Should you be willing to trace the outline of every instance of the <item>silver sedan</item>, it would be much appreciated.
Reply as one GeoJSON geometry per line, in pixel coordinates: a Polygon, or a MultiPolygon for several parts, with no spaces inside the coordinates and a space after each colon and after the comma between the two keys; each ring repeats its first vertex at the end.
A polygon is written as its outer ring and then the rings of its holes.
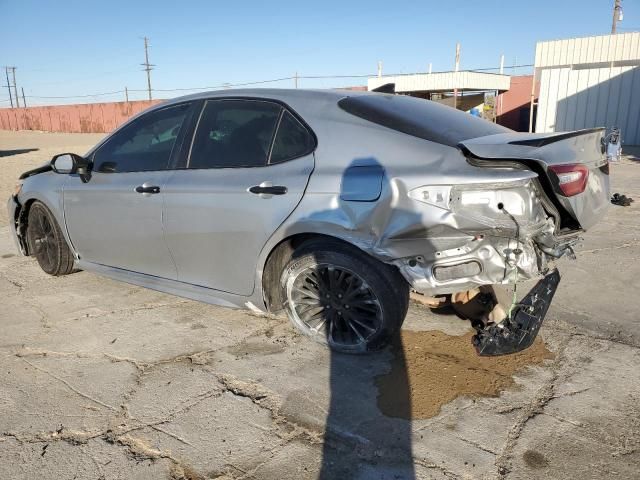
{"type": "Polygon", "coordinates": [[[410,289],[429,295],[448,294],[487,285],[505,285],[539,277],[539,284],[519,302],[514,302],[503,320],[480,322],[475,340],[478,353],[489,356],[523,350],[534,340],[560,278],[554,261],[570,252],[579,235],[603,217],[609,198],[609,174],[602,129],[556,134],[521,134],[427,100],[379,93],[289,90],[228,90],[188,96],[162,103],[133,118],[84,155],[63,152],[41,167],[23,174],[9,203],[10,222],[21,253],[35,256],[45,273],[62,276],[80,268],[138,285],[210,303],[262,312],[285,312],[299,331],[340,351],[361,352],[382,347],[398,333],[407,311],[410,289]]]}

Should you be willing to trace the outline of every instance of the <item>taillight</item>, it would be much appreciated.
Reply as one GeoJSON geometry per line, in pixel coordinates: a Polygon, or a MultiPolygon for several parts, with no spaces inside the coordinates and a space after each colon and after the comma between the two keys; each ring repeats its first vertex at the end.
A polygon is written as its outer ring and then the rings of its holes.
{"type": "Polygon", "coordinates": [[[576,195],[583,192],[585,190],[589,174],[589,170],[588,167],[582,164],[567,164],[563,165],[559,165],[549,166],[550,170],[554,172],[558,178],[559,186],[563,194],[568,197],[576,195]]]}

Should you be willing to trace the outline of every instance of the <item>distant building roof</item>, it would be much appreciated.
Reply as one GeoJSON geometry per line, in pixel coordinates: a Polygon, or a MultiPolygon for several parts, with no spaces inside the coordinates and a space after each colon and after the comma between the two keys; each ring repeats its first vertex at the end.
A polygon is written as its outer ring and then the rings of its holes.
{"type": "Polygon", "coordinates": [[[504,91],[510,89],[510,76],[498,74],[468,71],[446,72],[400,75],[373,77],[368,79],[368,89],[372,90],[388,83],[395,83],[395,92],[404,93],[420,91],[439,92],[449,92],[455,89],[472,91],[495,90],[504,91]]]}

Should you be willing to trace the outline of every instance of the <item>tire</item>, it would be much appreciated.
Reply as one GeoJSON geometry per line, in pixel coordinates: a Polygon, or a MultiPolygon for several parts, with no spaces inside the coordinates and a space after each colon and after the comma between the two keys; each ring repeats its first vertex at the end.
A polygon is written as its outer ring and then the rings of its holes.
{"type": "Polygon", "coordinates": [[[381,349],[392,341],[398,334],[407,312],[409,301],[409,286],[396,269],[380,262],[353,247],[338,241],[324,240],[314,240],[303,244],[297,249],[281,274],[280,287],[286,313],[297,330],[316,341],[328,345],[332,350],[347,353],[361,353],[381,349]]]}
{"type": "Polygon", "coordinates": [[[42,270],[48,274],[55,276],[65,275],[73,272],[74,262],[74,257],[72,252],[68,246],[61,230],[52,214],[46,206],[40,202],[37,201],[31,205],[28,215],[27,232],[27,241],[30,254],[35,256],[42,270]]]}

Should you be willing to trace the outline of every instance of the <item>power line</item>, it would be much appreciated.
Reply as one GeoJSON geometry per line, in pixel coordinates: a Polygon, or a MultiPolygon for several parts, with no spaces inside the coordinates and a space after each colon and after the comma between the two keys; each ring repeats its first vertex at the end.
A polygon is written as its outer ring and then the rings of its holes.
{"type": "MultiPolygon", "coordinates": [[[[151,92],[180,92],[212,90],[218,89],[251,86],[295,80],[296,79],[309,79],[313,80],[326,79],[372,78],[377,75],[371,74],[356,74],[354,75],[300,75],[245,82],[231,83],[223,83],[215,85],[196,87],[186,87],[166,89],[161,88],[153,89],[148,81],[147,89],[122,89],[113,91],[88,94],[52,96],[30,95],[23,96],[23,98],[60,100],[67,99],[76,99],[98,97],[112,95],[119,95],[134,92],[147,92],[150,99],[151,97],[151,92]]],[[[499,67],[492,67],[490,68],[481,68],[465,70],[460,71],[478,72],[499,71],[499,67]]],[[[421,74],[426,74],[423,72],[416,72],[414,73],[404,73],[388,74],[384,77],[395,76],[403,76],[421,74]]],[[[532,67],[534,64],[522,64],[518,65],[505,66],[504,69],[513,68],[519,68],[532,67]]],[[[10,95],[10,99],[1,102],[11,102],[13,107],[11,93],[11,89],[9,89],[10,95]]],[[[432,72],[435,73],[450,73],[450,71],[432,72]]],[[[7,69],[7,84],[9,85],[7,69]]]]}

